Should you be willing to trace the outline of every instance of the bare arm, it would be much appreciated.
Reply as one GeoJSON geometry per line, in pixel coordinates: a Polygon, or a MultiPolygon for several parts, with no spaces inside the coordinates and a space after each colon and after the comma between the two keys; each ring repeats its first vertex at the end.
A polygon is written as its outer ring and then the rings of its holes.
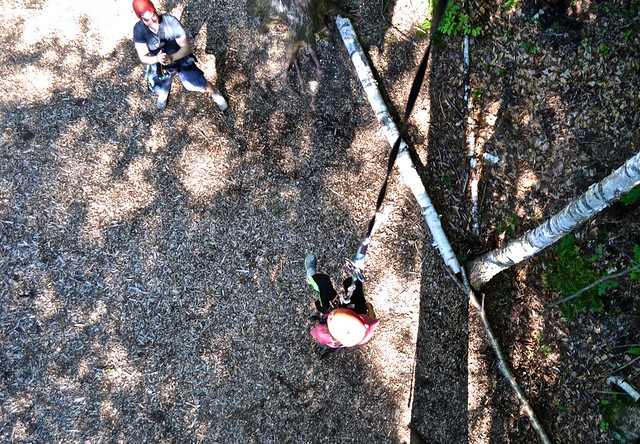
{"type": "Polygon", "coordinates": [[[159,55],[160,61],[163,65],[168,64],[181,59],[191,54],[192,52],[192,48],[186,34],[181,37],[176,39],[176,43],[180,46],[180,49],[175,53],[169,56],[165,54],[166,58],[159,55]]]}
{"type": "Polygon", "coordinates": [[[159,62],[159,57],[154,55],[149,55],[149,49],[146,43],[135,43],[135,48],[140,60],[143,64],[150,65],[155,64],[159,62]]]}

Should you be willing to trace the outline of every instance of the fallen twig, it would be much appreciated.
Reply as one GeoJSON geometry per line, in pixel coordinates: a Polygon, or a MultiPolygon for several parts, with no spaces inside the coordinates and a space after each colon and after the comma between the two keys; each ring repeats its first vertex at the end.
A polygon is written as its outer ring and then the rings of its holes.
{"type": "Polygon", "coordinates": [[[467,129],[468,133],[467,138],[468,154],[471,166],[469,185],[470,196],[472,207],[471,216],[472,228],[474,235],[479,236],[479,219],[478,188],[480,177],[480,173],[481,163],[477,161],[477,157],[475,139],[475,121],[473,115],[473,100],[471,95],[470,82],[470,68],[469,45],[469,37],[465,34],[464,43],[465,86],[464,84],[465,96],[465,100],[467,103],[467,129]]]}
{"type": "Polygon", "coordinates": [[[542,442],[546,444],[551,442],[542,425],[539,421],[535,412],[529,403],[524,393],[519,386],[508,365],[501,350],[501,348],[494,334],[493,333],[484,309],[484,306],[480,304],[476,297],[474,292],[467,282],[470,302],[477,310],[490,343],[498,360],[498,365],[502,373],[512,386],[531,422],[542,442]]]}
{"type": "Polygon", "coordinates": [[[547,308],[554,307],[573,299],[579,296],[603,282],[623,276],[636,270],[640,268],[640,264],[634,267],[620,272],[615,274],[605,276],[575,293],[560,300],[550,304],[545,307],[547,308]]]}
{"type": "Polygon", "coordinates": [[[608,380],[622,389],[636,402],[640,399],[640,394],[628,383],[622,378],[617,376],[609,376],[608,380]]]}
{"type": "Polygon", "coordinates": [[[639,356],[635,358],[631,360],[631,361],[624,365],[616,368],[614,371],[615,372],[621,371],[623,369],[633,364],[639,360],[640,360],[640,356],[639,356]]]}

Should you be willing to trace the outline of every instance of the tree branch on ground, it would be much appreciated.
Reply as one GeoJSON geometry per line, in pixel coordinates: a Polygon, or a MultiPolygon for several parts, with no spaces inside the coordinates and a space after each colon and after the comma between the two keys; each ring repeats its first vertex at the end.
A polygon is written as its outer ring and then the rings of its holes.
{"type": "Polygon", "coordinates": [[[622,378],[617,376],[610,376],[608,379],[609,382],[616,385],[622,389],[637,403],[640,398],[640,393],[636,390],[628,383],[622,378]]]}
{"type": "Polygon", "coordinates": [[[587,286],[575,293],[560,300],[546,306],[546,308],[554,307],[569,301],[581,295],[587,291],[593,288],[606,281],[620,277],[630,273],[640,268],[640,264],[636,266],[626,270],[610,275],[605,276],[598,280],[587,286]]]}
{"type": "Polygon", "coordinates": [[[479,237],[479,201],[478,194],[479,182],[481,174],[481,164],[478,160],[476,149],[476,142],[475,129],[476,123],[473,114],[473,99],[471,94],[470,81],[469,37],[465,34],[464,41],[464,65],[466,81],[464,86],[465,94],[465,100],[467,103],[467,138],[468,156],[470,160],[470,168],[471,166],[469,185],[470,195],[472,207],[471,216],[471,222],[473,233],[479,237]]]}

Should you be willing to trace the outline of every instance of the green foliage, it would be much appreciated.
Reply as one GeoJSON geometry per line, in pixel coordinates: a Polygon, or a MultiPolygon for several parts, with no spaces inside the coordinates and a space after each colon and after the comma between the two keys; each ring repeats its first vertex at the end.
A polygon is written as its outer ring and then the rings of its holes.
{"type": "Polygon", "coordinates": [[[516,227],[520,221],[520,217],[516,214],[512,213],[508,218],[497,227],[498,231],[504,233],[508,235],[513,235],[516,227]]]}
{"type": "Polygon", "coordinates": [[[632,348],[626,351],[626,353],[638,356],[640,356],[640,347],[632,347],[632,348]]]}
{"type": "Polygon", "coordinates": [[[520,46],[526,51],[530,53],[535,53],[539,45],[539,44],[537,41],[535,44],[531,44],[527,42],[523,42],[520,46]]]}
{"type": "Polygon", "coordinates": [[[601,412],[602,418],[600,425],[600,430],[609,432],[615,442],[622,443],[628,442],[616,425],[620,410],[627,406],[634,406],[635,404],[628,396],[620,396],[615,393],[611,395],[611,399],[601,401],[602,408],[601,412]]]}
{"type": "Polygon", "coordinates": [[[548,357],[552,352],[551,348],[548,346],[543,344],[543,345],[540,346],[540,350],[544,355],[548,357]]]}
{"type": "Polygon", "coordinates": [[[504,3],[503,8],[503,9],[506,13],[507,12],[515,6],[517,2],[517,0],[508,0],[504,3]]]}
{"type": "MultiPolygon", "coordinates": [[[[579,247],[575,245],[575,237],[571,234],[564,237],[556,248],[557,258],[551,265],[551,272],[545,275],[545,281],[549,287],[560,292],[564,296],[570,296],[601,278],[592,269],[593,260],[582,256],[579,247]]],[[[600,297],[600,286],[587,291],[578,297],[561,305],[562,314],[567,320],[572,321],[577,313],[592,311],[600,312],[605,307],[600,297]]],[[[604,284],[610,281],[605,281],[604,284]]]]}
{"type": "Polygon", "coordinates": [[[630,40],[634,33],[634,30],[628,30],[625,34],[623,41],[626,43],[630,40]]]}
{"type": "Polygon", "coordinates": [[[596,287],[598,291],[598,295],[601,296],[605,295],[608,291],[609,290],[615,288],[619,286],[619,282],[614,280],[609,280],[601,283],[596,287]]]}
{"type": "MultiPolygon", "coordinates": [[[[637,243],[634,246],[634,258],[635,264],[629,268],[633,268],[640,264],[640,247],[637,243]]],[[[636,270],[631,272],[630,275],[630,279],[640,281],[640,269],[636,269],[636,270]]]]}
{"type": "Polygon", "coordinates": [[[602,44],[600,45],[599,45],[598,49],[606,58],[610,58],[612,54],[610,49],[607,45],[603,44],[602,44]]]}
{"type": "MultiPolygon", "coordinates": [[[[475,26],[471,24],[470,16],[464,13],[461,5],[451,1],[448,4],[439,26],[438,33],[449,36],[468,35],[475,37],[482,35],[483,31],[482,26],[475,26]]],[[[426,34],[426,30],[431,29],[432,23],[429,19],[425,19],[421,27],[421,32],[417,32],[419,37],[422,33],[426,34]]],[[[430,4],[429,13],[431,16],[438,0],[432,0],[430,4]]]]}
{"type": "Polygon", "coordinates": [[[563,29],[559,22],[553,22],[553,23],[551,26],[551,27],[554,31],[554,32],[558,33],[558,34],[563,32],[563,29]]]}
{"type": "Polygon", "coordinates": [[[637,185],[621,198],[621,201],[627,205],[630,205],[640,198],[640,185],[637,185]]]}

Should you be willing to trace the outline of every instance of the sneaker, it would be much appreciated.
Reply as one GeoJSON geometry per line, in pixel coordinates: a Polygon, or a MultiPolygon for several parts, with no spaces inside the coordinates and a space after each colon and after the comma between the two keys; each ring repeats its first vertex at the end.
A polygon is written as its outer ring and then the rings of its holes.
{"type": "Polygon", "coordinates": [[[316,274],[317,260],[315,255],[314,254],[310,254],[305,258],[306,279],[308,283],[312,283],[310,281],[312,275],[316,274]]]}
{"type": "Polygon", "coordinates": [[[168,98],[168,94],[160,94],[162,95],[158,95],[157,104],[157,108],[162,111],[163,110],[166,108],[168,98]]]}
{"type": "Polygon", "coordinates": [[[228,106],[227,102],[220,92],[216,89],[215,93],[214,93],[210,96],[217,105],[221,111],[222,111],[226,110],[228,106]]]}

